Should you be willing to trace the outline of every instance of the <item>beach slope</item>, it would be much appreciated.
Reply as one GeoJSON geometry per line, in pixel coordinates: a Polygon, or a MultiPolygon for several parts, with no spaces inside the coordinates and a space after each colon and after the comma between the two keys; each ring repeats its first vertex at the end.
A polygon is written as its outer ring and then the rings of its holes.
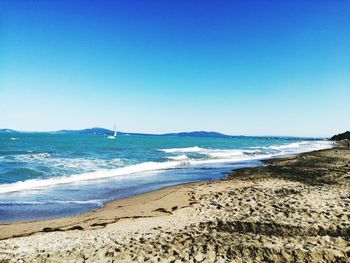
{"type": "Polygon", "coordinates": [[[341,145],[336,148],[303,154],[293,157],[266,161],[267,166],[233,171],[226,180],[196,183],[172,187],[126,199],[112,202],[100,209],[78,216],[38,222],[29,222],[0,224],[0,262],[189,262],[349,262],[350,254],[350,151],[341,145]]]}

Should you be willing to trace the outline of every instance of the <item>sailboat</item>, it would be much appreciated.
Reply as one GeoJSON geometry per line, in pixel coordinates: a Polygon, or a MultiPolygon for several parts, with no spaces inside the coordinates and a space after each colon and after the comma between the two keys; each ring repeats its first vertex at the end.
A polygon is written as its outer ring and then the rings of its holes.
{"type": "Polygon", "coordinates": [[[117,132],[115,124],[114,127],[114,134],[110,136],[106,137],[109,139],[115,139],[117,135],[117,132]]]}

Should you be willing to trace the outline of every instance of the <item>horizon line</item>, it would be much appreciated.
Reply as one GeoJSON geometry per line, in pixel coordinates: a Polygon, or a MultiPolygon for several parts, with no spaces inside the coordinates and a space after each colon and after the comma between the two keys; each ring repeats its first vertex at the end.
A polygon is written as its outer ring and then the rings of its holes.
{"type": "MultiPolygon", "coordinates": [[[[216,131],[200,130],[185,131],[171,132],[159,133],[137,132],[128,132],[117,130],[118,133],[129,134],[151,135],[154,135],[158,136],[171,134],[188,133],[200,132],[211,133],[217,133],[225,136],[246,137],[284,137],[305,138],[329,138],[334,135],[326,136],[310,136],[290,135],[280,135],[270,134],[260,135],[256,135],[246,134],[248,135],[240,134],[228,134],[221,132],[216,131]]],[[[18,130],[10,128],[0,128],[0,132],[2,130],[9,130],[13,132],[26,133],[56,133],[62,131],[80,131],[94,129],[102,129],[107,130],[113,132],[113,130],[101,127],[90,127],[92,128],[73,129],[69,129],[49,130],[44,131],[28,130],[18,130]]]]}

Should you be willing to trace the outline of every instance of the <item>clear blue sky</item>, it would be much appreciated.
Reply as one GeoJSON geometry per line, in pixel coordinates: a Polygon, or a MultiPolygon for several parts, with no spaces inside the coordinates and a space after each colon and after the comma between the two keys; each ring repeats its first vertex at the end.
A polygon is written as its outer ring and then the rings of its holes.
{"type": "Polygon", "coordinates": [[[270,1],[266,0],[246,1],[201,1],[195,0],[173,1],[156,0],[144,1],[126,1],[22,0],[0,0],[0,128],[31,130],[77,129],[96,126],[112,128],[115,121],[119,130],[134,132],[149,132],[156,133],[197,130],[213,130],[230,134],[327,136],[350,129],[350,2],[346,0],[312,1],[270,1]]]}

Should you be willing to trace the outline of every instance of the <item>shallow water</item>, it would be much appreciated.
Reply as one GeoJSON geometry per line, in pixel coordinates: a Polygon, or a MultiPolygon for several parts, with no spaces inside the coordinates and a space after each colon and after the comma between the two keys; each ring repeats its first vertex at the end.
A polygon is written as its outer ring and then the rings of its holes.
{"type": "Polygon", "coordinates": [[[332,147],[328,141],[299,139],[242,137],[222,138],[176,137],[166,136],[120,136],[113,140],[101,135],[79,135],[36,133],[19,133],[17,134],[0,134],[0,221],[38,220],[73,215],[88,211],[102,206],[105,202],[134,195],[172,185],[188,182],[217,179],[226,176],[229,171],[236,168],[259,165],[262,159],[332,147]]]}

